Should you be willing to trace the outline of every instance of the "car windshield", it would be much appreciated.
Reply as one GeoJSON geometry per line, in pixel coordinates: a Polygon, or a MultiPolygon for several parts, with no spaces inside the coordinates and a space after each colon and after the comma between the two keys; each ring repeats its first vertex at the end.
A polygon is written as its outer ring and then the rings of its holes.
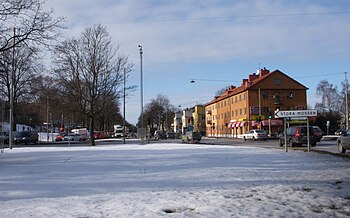
{"type": "Polygon", "coordinates": [[[257,133],[266,133],[266,131],[262,130],[256,130],[257,133]]]}
{"type": "Polygon", "coordinates": [[[28,136],[31,134],[28,132],[19,132],[17,136],[20,137],[28,136]]]}

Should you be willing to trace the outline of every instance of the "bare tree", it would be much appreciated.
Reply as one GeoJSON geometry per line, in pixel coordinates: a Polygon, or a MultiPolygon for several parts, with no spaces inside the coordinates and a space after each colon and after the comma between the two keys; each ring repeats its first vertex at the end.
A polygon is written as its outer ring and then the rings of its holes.
{"type": "Polygon", "coordinates": [[[56,18],[52,17],[54,11],[44,11],[43,6],[46,0],[1,0],[0,9],[0,53],[9,50],[14,46],[16,47],[21,44],[28,44],[31,42],[35,44],[40,44],[49,45],[48,41],[55,39],[57,35],[56,29],[63,28],[62,24],[64,20],[62,17],[56,18]],[[18,31],[13,31],[15,27],[18,31]]]}
{"type": "Polygon", "coordinates": [[[3,96],[5,96],[9,101],[12,80],[13,78],[13,84],[14,92],[13,96],[14,102],[14,120],[16,121],[17,102],[21,101],[30,102],[32,97],[32,92],[31,85],[34,79],[35,80],[37,76],[41,74],[42,66],[38,62],[37,50],[34,48],[30,48],[23,46],[16,49],[13,56],[12,51],[4,51],[1,56],[0,63],[0,77],[1,91],[3,96]]]}
{"type": "Polygon", "coordinates": [[[84,30],[79,38],[68,39],[56,47],[55,52],[55,59],[56,67],[55,72],[63,87],[63,91],[68,99],[72,99],[79,104],[80,111],[88,117],[89,121],[90,139],[91,145],[95,145],[93,134],[95,127],[95,121],[97,116],[105,111],[110,106],[109,102],[113,101],[117,101],[120,96],[121,87],[123,80],[123,72],[125,68],[126,74],[131,72],[133,65],[128,62],[128,57],[117,54],[118,48],[113,47],[109,34],[104,26],[99,25],[95,25],[84,30]]]}
{"type": "Polygon", "coordinates": [[[316,89],[316,94],[321,97],[322,101],[316,105],[319,108],[323,107],[323,110],[332,111],[340,111],[342,102],[341,101],[342,99],[339,94],[336,86],[333,86],[333,84],[331,84],[326,80],[321,80],[318,85],[316,89]]]}
{"type": "MultiPolygon", "coordinates": [[[[155,99],[151,99],[150,103],[146,104],[145,107],[144,114],[144,118],[149,124],[151,128],[158,127],[158,129],[163,129],[161,130],[169,129],[174,117],[175,108],[172,104],[171,106],[170,100],[166,96],[159,94],[155,99]]],[[[141,118],[139,117],[138,125],[140,125],[140,120],[141,118]]]]}

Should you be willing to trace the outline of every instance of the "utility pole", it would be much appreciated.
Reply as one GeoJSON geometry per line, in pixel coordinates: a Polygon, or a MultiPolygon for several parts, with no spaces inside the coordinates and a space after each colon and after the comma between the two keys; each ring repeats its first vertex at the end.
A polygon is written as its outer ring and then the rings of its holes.
{"type": "Polygon", "coordinates": [[[346,125],[346,129],[349,129],[349,118],[348,103],[348,85],[347,76],[347,72],[344,72],[345,76],[345,113],[346,125]]]}
{"type": "Polygon", "coordinates": [[[140,84],[140,90],[141,94],[140,98],[141,104],[141,144],[143,144],[144,137],[145,131],[144,127],[143,106],[143,59],[142,61],[143,56],[143,52],[142,45],[138,45],[140,53],[140,71],[141,75],[140,84]]]}
{"type": "Polygon", "coordinates": [[[126,114],[125,110],[126,106],[126,99],[125,101],[126,96],[125,92],[126,86],[125,88],[126,80],[125,82],[126,76],[125,77],[126,71],[126,69],[124,68],[123,86],[123,141],[124,145],[126,143],[125,139],[126,135],[125,137],[126,133],[126,123],[125,118],[126,120],[126,115],[124,114],[126,114]]]}
{"type": "Polygon", "coordinates": [[[16,28],[14,28],[13,31],[13,41],[12,60],[12,73],[11,77],[10,96],[10,114],[9,121],[10,125],[9,130],[9,148],[12,149],[13,139],[13,129],[14,119],[13,115],[14,109],[14,90],[15,72],[15,44],[16,28]]]}

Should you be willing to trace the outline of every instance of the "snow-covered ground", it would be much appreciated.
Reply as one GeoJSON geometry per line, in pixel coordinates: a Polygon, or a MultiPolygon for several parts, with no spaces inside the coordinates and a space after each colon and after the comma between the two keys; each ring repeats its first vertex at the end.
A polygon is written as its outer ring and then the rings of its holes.
{"type": "Polygon", "coordinates": [[[128,144],[91,147],[52,147],[18,148],[0,153],[0,218],[27,217],[153,217],[350,217],[350,160],[330,155],[296,151],[284,152],[280,150],[194,144],[150,144],[144,145],[128,144]]]}

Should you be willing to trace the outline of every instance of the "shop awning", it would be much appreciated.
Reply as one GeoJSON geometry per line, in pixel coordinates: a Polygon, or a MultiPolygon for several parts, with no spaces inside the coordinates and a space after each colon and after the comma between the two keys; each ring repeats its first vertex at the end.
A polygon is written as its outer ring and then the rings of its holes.
{"type": "Polygon", "coordinates": [[[236,122],[235,127],[239,127],[241,123],[242,122],[236,122]]]}
{"type": "Polygon", "coordinates": [[[233,128],[236,123],[237,122],[230,122],[228,126],[228,128],[233,128]]]}
{"type": "Polygon", "coordinates": [[[240,124],[240,128],[241,127],[245,126],[247,122],[246,121],[242,121],[240,124]]]}

